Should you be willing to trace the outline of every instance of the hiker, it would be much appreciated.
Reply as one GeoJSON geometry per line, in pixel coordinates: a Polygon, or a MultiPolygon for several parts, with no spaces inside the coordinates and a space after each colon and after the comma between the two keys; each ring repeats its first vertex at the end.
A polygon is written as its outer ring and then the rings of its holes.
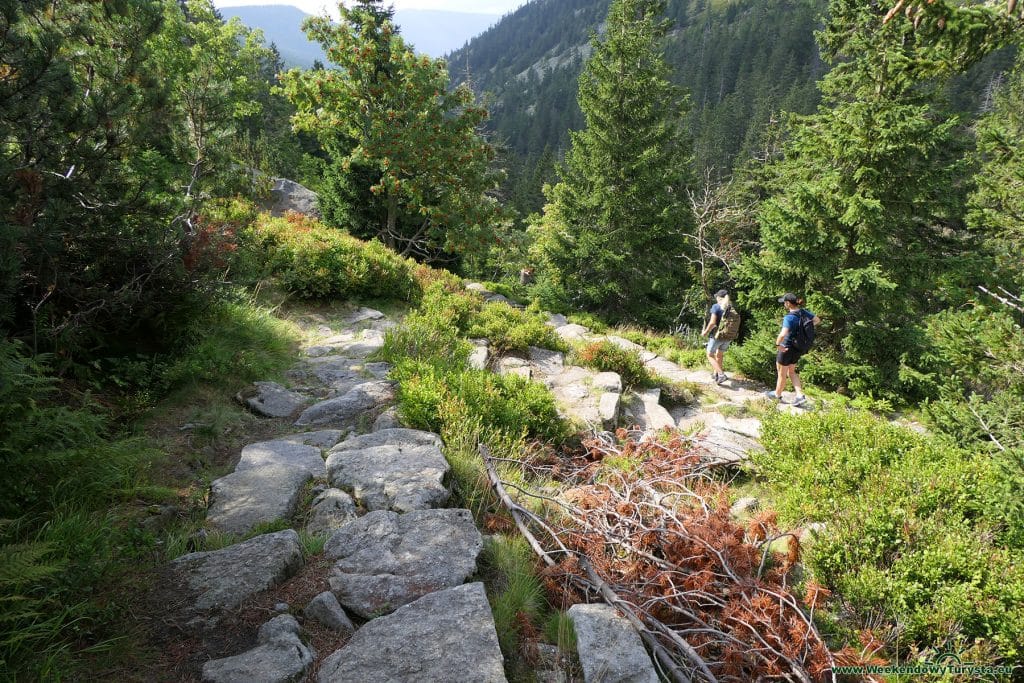
{"type": "Polygon", "coordinates": [[[728,379],[723,368],[724,353],[738,334],[740,323],[740,316],[732,304],[727,290],[723,289],[715,293],[716,303],[710,308],[710,317],[705,327],[701,332],[701,336],[708,335],[706,354],[712,368],[712,380],[721,385],[728,379]],[[716,330],[712,336],[711,330],[716,330]]]}
{"type": "Polygon", "coordinates": [[[804,301],[789,291],[777,300],[784,305],[786,312],[784,316],[781,329],[776,341],[777,353],[776,359],[777,373],[776,389],[765,391],[765,396],[773,400],[782,401],[782,393],[785,389],[787,380],[791,381],[796,395],[792,403],[795,407],[804,404],[807,399],[803,392],[802,383],[797,371],[797,362],[811,347],[814,337],[814,327],[822,322],[814,313],[802,308],[804,301]]]}

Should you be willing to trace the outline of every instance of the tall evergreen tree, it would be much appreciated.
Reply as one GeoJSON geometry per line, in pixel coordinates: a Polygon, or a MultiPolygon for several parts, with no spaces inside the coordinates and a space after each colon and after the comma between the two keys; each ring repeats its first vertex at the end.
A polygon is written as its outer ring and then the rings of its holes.
{"type": "MultiPolygon", "coordinates": [[[[910,367],[916,354],[919,318],[963,299],[973,244],[963,224],[962,141],[957,138],[957,119],[942,119],[928,103],[935,82],[921,79],[912,24],[883,24],[884,8],[857,0],[832,0],[830,22],[819,37],[825,55],[836,67],[822,82],[825,103],[815,115],[793,118],[782,160],[772,167],[774,194],[759,210],[763,249],[747,262],[743,279],[756,300],[772,305],[783,291],[807,291],[810,305],[827,323],[823,342],[837,363],[818,363],[818,368],[832,383],[865,392],[904,393],[913,390],[916,377],[910,367]]],[[[777,310],[765,309],[767,326],[777,327],[777,310]]]]}
{"type": "Polygon", "coordinates": [[[601,313],[615,320],[634,320],[654,324],[666,323],[678,307],[675,303],[690,283],[679,255],[681,236],[691,219],[684,196],[689,176],[690,147],[680,124],[687,105],[681,90],[671,84],[662,48],[670,24],[663,18],[664,0],[614,0],[609,11],[605,35],[592,38],[593,51],[579,82],[579,103],[586,120],[586,129],[571,134],[571,146],[555,186],[546,188],[547,205],[536,227],[536,253],[549,293],[568,305],[601,313]]]}
{"type": "Polygon", "coordinates": [[[308,20],[305,28],[309,36],[322,44],[335,69],[292,71],[283,77],[284,88],[297,109],[294,119],[297,128],[316,134],[332,161],[330,176],[324,182],[329,218],[358,234],[377,237],[401,253],[429,260],[454,260],[457,256],[486,253],[500,208],[490,195],[501,178],[493,167],[494,149],[477,131],[488,112],[476,104],[468,87],[449,89],[446,62],[415,54],[406,44],[391,21],[391,12],[377,0],[362,0],[349,9],[339,4],[341,21],[337,24],[325,17],[308,20]]]}

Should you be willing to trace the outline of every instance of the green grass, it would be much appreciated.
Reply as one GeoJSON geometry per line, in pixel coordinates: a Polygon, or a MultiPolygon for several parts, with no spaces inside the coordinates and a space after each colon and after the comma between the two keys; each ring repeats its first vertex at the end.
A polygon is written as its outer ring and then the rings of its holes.
{"type": "Polygon", "coordinates": [[[539,624],[548,610],[542,585],[536,571],[537,557],[522,536],[508,536],[499,534],[490,537],[485,544],[481,559],[482,574],[486,577],[499,643],[506,658],[515,661],[518,657],[523,619],[539,624]]]}

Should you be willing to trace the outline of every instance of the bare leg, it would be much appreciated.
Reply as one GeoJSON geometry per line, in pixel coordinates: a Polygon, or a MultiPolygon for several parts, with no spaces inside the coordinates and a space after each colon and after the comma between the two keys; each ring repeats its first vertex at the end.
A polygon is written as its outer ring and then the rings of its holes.
{"type": "Polygon", "coordinates": [[[716,354],[708,353],[707,357],[713,369],[713,372],[717,375],[723,372],[721,364],[722,355],[721,351],[716,354]]]}
{"type": "Polygon", "coordinates": [[[803,393],[802,382],[798,374],[796,364],[789,366],[789,374],[797,397],[803,397],[803,393]]]}
{"type": "Polygon", "coordinates": [[[781,398],[786,386],[786,382],[789,366],[784,366],[778,363],[777,364],[777,382],[775,390],[776,396],[781,398]]]}
{"type": "Polygon", "coordinates": [[[724,351],[720,351],[716,354],[717,362],[717,367],[719,374],[724,374],[724,351]]]}

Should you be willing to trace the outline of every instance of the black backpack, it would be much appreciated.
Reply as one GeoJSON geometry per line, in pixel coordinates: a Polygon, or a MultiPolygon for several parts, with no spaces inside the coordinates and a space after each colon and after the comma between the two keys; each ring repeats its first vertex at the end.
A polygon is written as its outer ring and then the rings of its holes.
{"type": "Polygon", "coordinates": [[[795,329],[791,331],[791,335],[792,347],[801,352],[805,353],[812,348],[815,337],[815,328],[812,315],[804,309],[800,309],[797,313],[799,317],[798,323],[795,329]]]}

